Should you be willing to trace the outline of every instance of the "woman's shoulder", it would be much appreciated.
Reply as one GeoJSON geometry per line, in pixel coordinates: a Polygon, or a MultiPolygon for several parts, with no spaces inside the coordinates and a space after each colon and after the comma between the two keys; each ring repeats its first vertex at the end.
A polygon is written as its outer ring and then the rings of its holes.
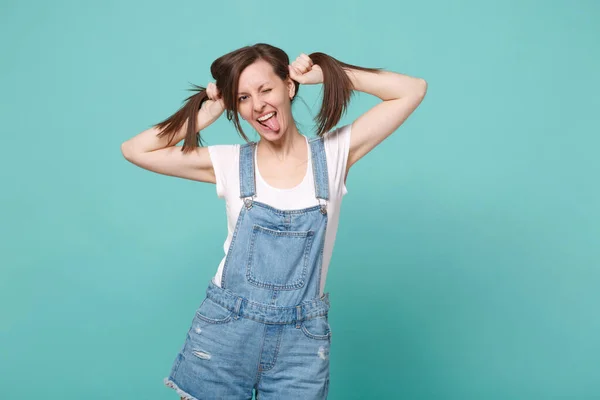
{"type": "Polygon", "coordinates": [[[323,135],[324,141],[340,140],[342,138],[349,136],[352,124],[346,124],[348,125],[343,125],[330,130],[323,135]]]}
{"type": "Polygon", "coordinates": [[[207,146],[209,152],[212,160],[213,156],[214,158],[213,163],[223,160],[231,161],[233,159],[238,157],[240,145],[238,144],[217,144],[215,145],[211,145],[207,146]]]}
{"type": "Polygon", "coordinates": [[[232,152],[236,150],[239,150],[240,146],[240,144],[216,144],[214,145],[210,145],[206,147],[211,151],[226,152],[232,152]]]}

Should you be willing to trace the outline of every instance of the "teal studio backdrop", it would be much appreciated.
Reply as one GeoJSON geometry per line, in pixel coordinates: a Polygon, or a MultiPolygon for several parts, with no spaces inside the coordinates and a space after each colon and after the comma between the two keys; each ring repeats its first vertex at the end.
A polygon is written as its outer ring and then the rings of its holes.
{"type": "MultiPolygon", "coordinates": [[[[176,399],[176,393],[162,384],[222,256],[226,230],[225,208],[212,185],[155,174],[129,164],[121,155],[121,143],[178,110],[191,84],[206,85],[211,79],[208,67],[218,56],[245,45],[266,42],[283,48],[291,57],[320,50],[351,64],[389,69],[428,80],[428,92],[422,104],[396,132],[351,169],[326,290],[331,293],[330,320],[332,331],[330,399],[600,399],[600,202],[599,176],[600,3],[593,1],[279,1],[124,1],[80,2],[58,0],[51,2],[2,1],[0,21],[1,176],[0,247],[0,399],[176,399]]],[[[311,118],[318,112],[320,86],[302,86],[295,111],[303,132],[313,137],[311,118]]],[[[224,116],[203,132],[208,144],[243,143],[224,116]]],[[[340,124],[350,123],[375,103],[376,98],[358,93],[340,124]]]]}

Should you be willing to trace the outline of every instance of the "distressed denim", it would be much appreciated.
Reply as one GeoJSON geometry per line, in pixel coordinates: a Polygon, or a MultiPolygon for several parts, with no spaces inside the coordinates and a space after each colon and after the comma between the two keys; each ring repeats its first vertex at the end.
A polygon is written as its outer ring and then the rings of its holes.
{"type": "Polygon", "coordinates": [[[184,343],[173,364],[170,374],[164,383],[186,399],[251,399],[255,391],[257,400],[303,399],[327,399],[329,384],[329,356],[331,337],[328,313],[330,307],[329,292],[319,296],[324,241],[327,224],[327,202],[329,198],[327,167],[322,137],[309,140],[315,184],[315,195],[320,205],[298,210],[281,210],[255,200],[254,142],[240,146],[240,197],[244,200],[224,265],[221,288],[212,279],[206,290],[206,296],[196,311],[184,343]]]}

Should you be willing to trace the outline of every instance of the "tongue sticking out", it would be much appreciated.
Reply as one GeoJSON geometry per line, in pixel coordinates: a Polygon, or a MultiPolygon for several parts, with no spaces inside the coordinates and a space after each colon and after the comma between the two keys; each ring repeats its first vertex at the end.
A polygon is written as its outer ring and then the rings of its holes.
{"type": "Polygon", "coordinates": [[[274,116],[263,122],[262,124],[267,127],[271,130],[276,132],[279,131],[280,127],[276,114],[274,116]]]}

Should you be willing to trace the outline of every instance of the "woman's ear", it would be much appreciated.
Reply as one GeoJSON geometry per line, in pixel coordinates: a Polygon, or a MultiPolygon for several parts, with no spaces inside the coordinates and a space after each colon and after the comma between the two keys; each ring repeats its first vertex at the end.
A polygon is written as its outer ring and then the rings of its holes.
{"type": "Polygon", "coordinates": [[[295,95],[295,82],[290,78],[288,78],[288,91],[290,99],[293,99],[295,95]]]}

